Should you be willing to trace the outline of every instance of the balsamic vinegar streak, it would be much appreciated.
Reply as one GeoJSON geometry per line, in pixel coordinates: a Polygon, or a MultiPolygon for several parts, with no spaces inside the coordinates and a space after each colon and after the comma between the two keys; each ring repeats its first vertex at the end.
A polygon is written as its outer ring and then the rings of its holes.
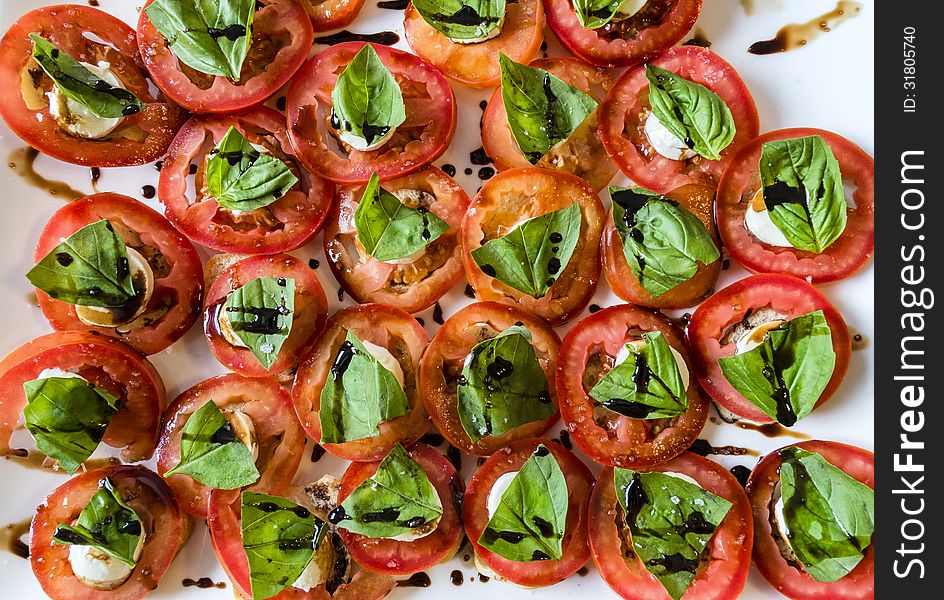
{"type": "Polygon", "coordinates": [[[391,46],[399,42],[399,36],[395,32],[389,31],[385,31],[373,34],[364,34],[354,33],[347,30],[343,30],[334,34],[316,37],[314,40],[314,44],[333,45],[353,41],[358,41],[383,45],[387,46],[391,46]]]}

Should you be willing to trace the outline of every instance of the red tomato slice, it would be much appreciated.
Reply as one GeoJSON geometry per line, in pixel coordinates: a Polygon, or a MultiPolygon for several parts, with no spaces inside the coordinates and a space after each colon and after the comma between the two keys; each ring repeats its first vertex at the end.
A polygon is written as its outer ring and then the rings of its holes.
{"type": "Polygon", "coordinates": [[[230,266],[217,277],[208,290],[204,305],[204,331],[212,354],[226,367],[248,377],[274,376],[281,381],[291,382],[301,357],[315,337],[322,330],[327,314],[327,300],[319,280],[308,266],[293,256],[284,254],[272,256],[262,256],[246,258],[230,266]],[[284,342],[275,361],[267,371],[249,349],[232,345],[220,334],[218,318],[229,293],[260,277],[291,278],[295,281],[294,309],[292,330],[284,342]]]}
{"type": "Polygon", "coordinates": [[[810,284],[791,276],[769,274],[751,276],[738,281],[716,293],[704,302],[694,311],[687,330],[687,343],[692,355],[694,370],[703,388],[719,405],[745,419],[761,423],[772,423],[772,419],[734,389],[724,376],[718,362],[719,358],[735,355],[735,342],[725,344],[721,341],[732,326],[737,325],[756,309],[769,308],[790,319],[822,309],[831,332],[836,361],[832,377],[816,404],[818,408],[831,397],[840,384],[848,368],[851,349],[851,342],[847,327],[842,317],[832,304],[810,284]]]}
{"type": "Polygon", "coordinates": [[[532,588],[549,586],[564,580],[579,570],[589,560],[590,552],[587,542],[588,504],[594,476],[581,460],[558,444],[546,439],[533,438],[516,441],[493,453],[475,473],[469,483],[463,506],[463,519],[468,537],[478,559],[503,579],[523,587],[532,588]],[[519,470],[542,443],[552,453],[564,474],[568,490],[568,508],[562,545],[562,558],[558,560],[546,560],[531,562],[518,562],[507,559],[479,545],[478,541],[489,520],[486,504],[489,493],[499,477],[506,473],[519,470]]]}
{"type": "Polygon", "coordinates": [[[699,156],[683,161],[669,159],[657,153],[652,147],[644,131],[645,120],[649,113],[649,88],[644,66],[633,67],[625,73],[610,91],[600,110],[600,136],[607,151],[623,172],[637,184],[659,193],[665,193],[689,183],[699,183],[715,188],[726,165],[741,147],[757,136],[759,131],[759,117],[751,94],[733,67],[717,55],[704,48],[692,46],[673,47],[649,63],[707,87],[721,98],[731,111],[736,129],[736,134],[731,144],[722,151],[720,160],[712,161],[699,156]]]}
{"type": "MultiPolygon", "coordinates": [[[[755,541],[753,556],[756,565],[762,576],[781,594],[795,600],[856,600],[874,597],[874,543],[866,549],[863,559],[848,575],[834,582],[817,582],[800,567],[792,566],[782,555],[776,541],[772,535],[771,506],[774,489],[780,480],[779,472],[781,464],[780,453],[781,448],[765,456],[754,469],[748,481],[746,489],[753,511],[755,541]]],[[[830,441],[808,441],[790,445],[821,454],[826,460],[860,482],[874,489],[874,454],[861,448],[830,441]]]]}
{"type": "Polygon", "coordinates": [[[402,189],[418,190],[431,195],[435,200],[427,208],[449,225],[450,229],[428,245],[420,258],[408,264],[395,264],[379,261],[369,255],[358,240],[353,217],[364,191],[364,185],[339,188],[336,195],[337,200],[325,227],[324,242],[325,253],[332,271],[343,288],[358,302],[381,302],[398,307],[409,313],[416,313],[432,305],[461,280],[464,274],[459,239],[459,228],[469,203],[469,197],[456,182],[436,167],[430,166],[422,170],[384,183],[382,188],[391,192],[402,189]]]}
{"type": "Polygon", "coordinates": [[[88,471],[77,475],[51,492],[37,510],[32,522],[29,554],[33,572],[46,594],[53,600],[137,600],[146,596],[155,589],[189,535],[191,526],[188,518],[180,509],[169,487],[159,476],[142,466],[121,465],[88,471]],[[100,482],[106,478],[110,480],[118,493],[140,519],[145,540],[142,553],[129,579],[115,589],[106,591],[97,590],[82,583],[73,574],[69,560],[69,546],[53,542],[52,537],[58,524],[72,524],[99,489],[100,482]]]}
{"type": "Polygon", "coordinates": [[[39,8],[24,15],[5,33],[0,46],[0,114],[12,130],[32,147],[59,160],[90,167],[113,167],[145,164],[159,158],[164,152],[184,118],[183,111],[159,93],[151,93],[150,77],[138,52],[133,30],[123,22],[100,10],[74,4],[39,8]],[[117,128],[104,139],[84,139],[65,132],[50,113],[46,93],[52,89],[54,83],[31,58],[33,46],[29,33],[37,33],[80,62],[95,64],[105,60],[124,87],[146,104],[146,108],[137,114],[123,119],[117,128]]]}
{"type": "Polygon", "coordinates": [[[263,106],[247,112],[230,116],[199,116],[191,118],[183,127],[175,138],[162,165],[158,195],[165,208],[165,215],[182,232],[199,244],[224,252],[248,254],[272,254],[297,248],[307,242],[320,228],[331,202],[333,185],[301,167],[289,141],[283,115],[263,106]],[[262,146],[292,169],[299,181],[288,193],[268,206],[237,214],[220,206],[209,193],[206,181],[206,171],[209,154],[225,135],[231,126],[235,127],[251,142],[262,146]]]}
{"type": "Polygon", "coordinates": [[[862,268],[872,257],[874,250],[874,159],[850,141],[831,132],[810,128],[790,128],[767,133],[750,142],[733,157],[724,172],[718,187],[717,217],[721,237],[734,258],[745,267],[756,272],[779,272],[807,279],[812,283],[823,283],[845,278],[862,268]],[[820,135],[831,148],[838,162],[844,181],[850,181],[855,187],[853,198],[856,207],[847,211],[847,225],[839,238],[821,254],[767,245],[757,240],[744,225],[745,214],[751,200],[760,187],[758,166],[763,144],[770,141],[812,136],[820,135]]]}
{"type": "Polygon", "coordinates": [[[693,27],[701,9],[702,0],[657,0],[647,2],[643,8],[631,18],[620,21],[612,21],[599,29],[586,29],[580,23],[570,0],[544,0],[548,23],[555,34],[565,47],[577,56],[593,64],[601,66],[631,66],[651,60],[680,41],[693,27]]]}
{"type": "Polygon", "coordinates": [[[288,93],[286,111],[290,137],[299,158],[311,171],[333,181],[351,184],[366,183],[373,173],[386,180],[417,171],[439,157],[449,145],[455,132],[456,116],[455,98],[447,80],[438,70],[411,54],[384,46],[373,45],[382,62],[393,74],[402,92],[406,113],[406,120],[383,146],[375,150],[362,152],[351,149],[334,137],[335,131],[330,125],[331,94],[339,75],[364,44],[359,42],[347,42],[328,47],[311,58],[294,78],[288,93]]]}
{"type": "Polygon", "coordinates": [[[35,262],[39,261],[64,239],[89,224],[106,218],[129,247],[134,248],[146,258],[154,274],[154,289],[144,314],[131,324],[114,328],[87,325],[78,319],[74,305],[53,299],[40,290],[36,290],[39,305],[53,329],[91,331],[120,339],[147,356],[165,349],[185,334],[195,322],[199,314],[203,288],[202,268],[199,257],[190,241],[175,229],[158,213],[144,204],[126,196],[113,193],[101,193],[75,200],[56,211],[41,233],[35,252],[35,262]]]}
{"type": "Polygon", "coordinates": [[[684,343],[683,334],[673,322],[661,313],[630,305],[616,305],[585,317],[564,337],[559,358],[557,378],[557,390],[562,418],[574,442],[595,461],[605,465],[629,468],[645,468],[660,464],[680,454],[694,442],[704,426],[708,416],[709,402],[693,377],[689,376],[687,393],[688,411],[682,415],[671,419],[632,419],[599,406],[589,395],[589,391],[610,370],[619,351],[628,342],[651,330],[661,332],[668,344],[682,356],[691,371],[691,361],[684,343]]]}
{"type": "Polygon", "coordinates": [[[417,376],[421,356],[429,341],[426,332],[412,316],[395,307],[382,304],[365,304],[342,309],[330,318],[324,331],[299,366],[292,392],[296,414],[310,437],[317,442],[321,442],[320,405],[321,394],[340,347],[350,330],[360,339],[387,348],[400,364],[406,385],[404,389],[412,409],[410,413],[382,423],[378,427],[379,435],[343,443],[323,443],[324,450],[345,459],[356,461],[380,461],[398,442],[407,447],[428,431],[429,422],[420,396],[417,376]]]}
{"type": "Polygon", "coordinates": [[[25,382],[35,380],[44,369],[56,368],[80,375],[94,385],[111,393],[119,399],[118,409],[105,433],[103,441],[111,447],[122,448],[121,457],[125,462],[135,462],[149,459],[153,454],[157,441],[161,413],[165,400],[165,388],[159,373],[149,361],[131,348],[117,340],[89,332],[70,331],[51,333],[37,338],[13,351],[0,362],[0,455],[11,455],[10,437],[17,427],[27,401],[23,386],[25,382]]]}
{"type": "Polygon", "coordinates": [[[365,0],[299,0],[303,7],[307,12],[311,20],[314,31],[318,32],[341,28],[350,24],[358,15],[364,4],[365,0]]]}
{"type": "Polygon", "coordinates": [[[543,320],[517,308],[494,302],[480,302],[464,307],[443,324],[424,353],[420,366],[420,385],[426,409],[438,429],[452,445],[469,454],[487,456],[519,439],[537,437],[548,431],[558,420],[556,388],[554,384],[560,338],[543,320]],[[466,358],[474,345],[516,324],[522,324],[532,333],[532,343],[537,357],[547,379],[551,401],[556,409],[547,419],[525,424],[498,436],[487,436],[474,443],[464,429],[459,417],[456,387],[466,358]]]}
{"type": "Polygon", "coordinates": [[[516,306],[544,319],[553,325],[559,325],[577,316],[587,304],[595,291],[601,268],[599,240],[606,216],[598,195],[589,185],[577,176],[552,170],[532,167],[505,171],[488,180],[473,200],[462,224],[463,258],[467,277],[478,300],[495,301],[516,306]],[[580,237],[571,259],[544,297],[536,299],[486,275],[473,260],[471,252],[489,240],[503,236],[520,221],[568,207],[575,203],[580,206],[582,217],[580,237]]]}
{"type": "MultiPolygon", "coordinates": [[[[304,61],[313,42],[314,34],[307,12],[294,0],[257,0],[252,28],[252,43],[243,65],[240,80],[237,84],[225,77],[203,74],[183,64],[172,51],[168,43],[151,23],[144,9],[141,10],[137,28],[137,41],[146,66],[158,87],[177,103],[195,113],[230,113],[261,103],[288,82],[304,61]]],[[[148,0],[145,8],[154,1],[148,0]]]]}
{"type": "Polygon", "coordinates": [[[544,10],[540,0],[521,0],[506,5],[506,16],[499,35],[487,41],[469,44],[455,43],[427,23],[411,3],[406,10],[404,20],[404,30],[407,41],[416,54],[439,69],[448,77],[462,84],[479,88],[494,87],[500,83],[499,53],[503,53],[516,62],[527,63],[534,58],[543,40],[544,10]]]}
{"type": "MultiPolygon", "coordinates": [[[[682,473],[693,478],[707,491],[731,502],[732,506],[716,530],[707,547],[707,562],[703,562],[694,580],[684,595],[685,600],[733,600],[739,597],[748,577],[752,544],[754,536],[750,504],[738,481],[725,469],[711,460],[686,452],[666,463],[646,470],[652,471],[682,473]]],[[[590,502],[589,541],[594,560],[602,577],[614,592],[622,598],[636,600],[668,600],[669,596],[664,587],[627,548],[623,534],[629,537],[622,510],[617,501],[612,468],[606,468],[594,486],[590,502]]]]}
{"type": "MultiPolygon", "coordinates": [[[[303,455],[304,433],[293,412],[290,395],[278,384],[268,379],[249,379],[236,374],[228,374],[203,381],[181,393],[165,410],[160,439],[157,450],[157,471],[162,475],[179,463],[182,430],[189,416],[211,399],[224,413],[238,411],[249,417],[253,424],[258,450],[256,464],[261,476],[256,483],[245,488],[258,493],[279,494],[287,489],[295,475],[303,455]]],[[[175,474],[166,479],[184,511],[199,518],[206,518],[208,498],[212,489],[183,474],[175,474]]]]}

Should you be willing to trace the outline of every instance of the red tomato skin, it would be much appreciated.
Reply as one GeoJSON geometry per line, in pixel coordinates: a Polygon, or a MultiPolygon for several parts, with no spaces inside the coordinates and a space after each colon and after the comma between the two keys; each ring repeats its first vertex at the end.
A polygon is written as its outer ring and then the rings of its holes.
{"type": "Polygon", "coordinates": [[[342,28],[354,21],[363,7],[365,0],[298,0],[309,14],[314,32],[319,32],[342,28]]]}

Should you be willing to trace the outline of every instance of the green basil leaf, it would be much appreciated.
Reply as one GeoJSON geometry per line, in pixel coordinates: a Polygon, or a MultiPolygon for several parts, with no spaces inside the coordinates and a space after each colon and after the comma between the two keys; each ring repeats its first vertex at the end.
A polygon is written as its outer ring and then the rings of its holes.
{"type": "Polygon", "coordinates": [[[66,545],[85,545],[90,546],[120,561],[133,568],[137,562],[135,555],[142,533],[141,521],[132,508],[125,503],[113,486],[110,480],[106,478],[100,482],[100,488],[81,511],[75,525],[62,523],[57,526],[52,538],[54,543],[66,545]]]}
{"type": "Polygon", "coordinates": [[[350,133],[366,141],[369,145],[385,136],[391,130],[401,125],[406,119],[405,106],[400,88],[392,73],[381,61],[377,53],[371,44],[365,44],[339,76],[332,92],[332,123],[339,130],[350,133]]]}
{"type": "Polygon", "coordinates": [[[782,462],[780,470],[781,493],[783,500],[783,516],[791,549],[813,579],[820,582],[834,582],[849,574],[863,558],[866,550],[871,543],[874,530],[874,491],[825,460],[820,454],[792,446],[780,451],[782,462]]]}
{"type": "Polygon", "coordinates": [[[505,55],[500,53],[501,81],[502,97],[510,128],[521,151],[532,164],[536,164],[552,147],[567,139],[596,108],[598,104],[593,97],[544,70],[516,63],[505,55]]]}
{"type": "Polygon", "coordinates": [[[321,394],[319,415],[323,443],[341,443],[380,435],[378,427],[380,423],[408,414],[411,410],[410,402],[394,374],[373,357],[353,331],[349,330],[338,352],[321,394]]]}
{"type": "Polygon", "coordinates": [[[658,297],[691,279],[697,272],[699,264],[708,265],[720,259],[720,252],[703,223],[693,214],[672,200],[643,188],[624,188],[610,187],[614,222],[623,244],[623,252],[633,274],[653,297],[658,297]]]}
{"type": "Polygon", "coordinates": [[[821,310],[788,320],[782,327],[769,331],[763,344],[747,352],[719,359],[719,364],[725,377],[737,391],[770,417],[789,427],[810,413],[832,376],[836,360],[830,329],[821,310]]]}
{"type": "Polygon", "coordinates": [[[291,278],[259,277],[228,294],[223,309],[225,317],[236,336],[248,346],[254,356],[266,369],[270,369],[277,359],[280,349],[292,330],[294,314],[295,280],[291,278]]]}
{"type": "Polygon", "coordinates": [[[363,482],[341,503],[340,508],[332,512],[332,522],[336,522],[338,527],[372,538],[391,538],[424,527],[435,527],[443,513],[441,500],[425,471],[398,443],[379,465],[375,474],[363,482]]]}
{"type": "MultiPolygon", "coordinates": [[[[626,0],[573,0],[573,4],[578,20],[583,27],[587,29],[597,29],[607,24],[620,14],[619,10],[626,0]]],[[[632,1],[631,4],[637,4],[632,1]]]]}
{"type": "Polygon", "coordinates": [[[614,471],[615,492],[632,539],[626,540],[645,567],[663,586],[673,600],[682,598],[695,576],[710,539],[732,506],[731,502],[681,478],[667,473],[653,472],[640,472],[616,467],[614,471]]]}
{"type": "Polygon", "coordinates": [[[474,0],[470,1],[450,0],[417,0],[412,4],[425,22],[451,40],[483,40],[493,31],[501,27],[505,17],[506,0],[474,0]]]}
{"type": "Polygon", "coordinates": [[[222,207],[232,210],[248,211],[267,206],[285,195],[299,180],[285,163],[267,152],[258,150],[235,128],[231,126],[218,145],[211,152],[207,163],[206,182],[209,192],[222,207]]]}
{"type": "Polygon", "coordinates": [[[201,73],[226,77],[235,82],[240,81],[243,64],[252,42],[252,28],[256,5],[256,0],[156,0],[144,10],[151,23],[167,41],[171,49],[180,61],[201,73]]]}
{"type": "Polygon", "coordinates": [[[35,440],[37,448],[48,456],[56,460],[67,473],[73,474],[98,446],[117,409],[117,398],[80,377],[50,377],[24,382],[27,404],[23,411],[25,426],[35,440]]]}
{"type": "Polygon", "coordinates": [[[548,560],[559,560],[562,556],[562,540],[565,533],[569,496],[565,477],[554,455],[541,444],[522,466],[502,495],[498,506],[478,540],[479,544],[507,559],[520,562],[548,560]]]}
{"type": "Polygon", "coordinates": [[[368,254],[380,261],[388,261],[406,258],[423,248],[449,230],[449,225],[425,207],[413,208],[405,205],[395,196],[381,187],[378,174],[372,174],[354,214],[354,222],[358,238],[368,254]]]}
{"type": "Polygon", "coordinates": [[[838,163],[831,149],[820,135],[806,137],[773,141],[763,144],[759,167],[759,172],[764,191],[764,200],[772,221],[795,248],[822,254],[846,229],[847,207],[838,163]]]}
{"type": "Polygon", "coordinates": [[[524,424],[548,419],[555,411],[548,389],[548,383],[535,352],[530,331],[522,326],[513,326],[493,338],[477,343],[472,349],[464,365],[457,391],[459,415],[462,426],[473,442],[485,437],[502,435],[524,424]]]}
{"type": "Polygon", "coordinates": [[[244,491],[241,496],[241,522],[242,542],[248,561],[252,596],[254,600],[264,600],[274,596],[294,583],[305,569],[323,540],[328,529],[323,521],[312,514],[310,510],[284,498],[244,491]]]}
{"type": "Polygon", "coordinates": [[[236,489],[255,483],[260,476],[250,451],[236,436],[231,425],[214,402],[209,400],[188,418],[182,430],[180,444],[180,462],[165,473],[164,477],[180,474],[186,475],[207,486],[219,489],[236,489]]]}
{"type": "Polygon", "coordinates": [[[471,252],[474,261],[484,273],[517,290],[537,298],[543,297],[569,263],[579,239],[582,222],[582,216],[579,205],[575,203],[569,207],[534,217],[520,224],[512,231],[502,237],[490,240],[471,252]]]}
{"type": "Polygon", "coordinates": [[[685,142],[694,151],[706,159],[713,160],[720,160],[720,153],[733,141],[736,131],[735,124],[731,112],[723,100],[716,94],[705,86],[688,80],[674,73],[651,65],[646,65],[646,74],[649,81],[649,98],[652,111],[662,124],[677,137],[685,142]]]}
{"type": "Polygon", "coordinates": [[[77,305],[113,308],[125,306],[136,294],[131,278],[126,244],[106,219],[84,226],[54,248],[27,273],[30,283],[55,299],[77,305]]]}

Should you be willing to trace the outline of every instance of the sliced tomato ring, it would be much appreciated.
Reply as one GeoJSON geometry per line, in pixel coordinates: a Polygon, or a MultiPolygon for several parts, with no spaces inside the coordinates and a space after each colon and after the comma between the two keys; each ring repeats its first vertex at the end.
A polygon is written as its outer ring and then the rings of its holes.
{"type": "Polygon", "coordinates": [[[137,600],[149,594],[155,589],[189,535],[191,527],[189,519],[180,509],[169,487],[159,476],[142,466],[120,465],[92,470],[77,475],[51,492],[37,510],[32,522],[29,556],[33,572],[46,594],[53,600],[137,600]],[[106,478],[110,480],[116,491],[140,519],[144,538],[142,553],[128,580],[112,590],[104,591],[87,586],[74,576],[69,560],[69,546],[53,542],[52,536],[60,524],[73,524],[79,515],[99,489],[100,482],[106,478]]]}
{"type": "Polygon", "coordinates": [[[343,309],[330,317],[323,333],[313,345],[299,366],[292,392],[296,414],[309,436],[316,442],[321,442],[320,404],[321,394],[341,345],[350,330],[359,338],[385,348],[393,355],[402,369],[405,383],[404,390],[412,408],[411,413],[380,423],[378,436],[341,443],[324,443],[324,449],[335,456],[354,461],[380,461],[398,442],[407,447],[428,431],[429,423],[420,394],[418,379],[420,358],[429,341],[428,336],[422,326],[409,314],[393,306],[381,304],[364,304],[343,309]]]}
{"type": "Polygon", "coordinates": [[[488,456],[518,439],[538,437],[547,432],[558,420],[556,387],[554,383],[560,339],[552,328],[541,319],[514,307],[494,302],[477,302],[465,307],[449,318],[440,328],[424,353],[420,365],[420,386],[426,409],[437,428],[452,445],[469,454],[488,456]],[[521,425],[513,430],[497,436],[487,436],[473,442],[462,426],[458,412],[457,385],[466,358],[475,344],[492,337],[517,324],[523,324],[531,333],[534,350],[548,383],[548,388],[555,412],[546,419],[521,425]]]}
{"type": "MultiPolygon", "coordinates": [[[[260,473],[260,480],[244,489],[260,493],[279,494],[287,489],[295,475],[301,460],[305,441],[304,432],[296,419],[288,392],[272,380],[259,378],[251,379],[235,374],[228,374],[203,381],[181,393],[165,410],[157,454],[157,471],[162,475],[179,463],[182,430],[190,415],[209,401],[216,403],[223,413],[240,412],[251,420],[258,449],[257,468],[260,473]]],[[[199,518],[207,518],[207,504],[211,489],[184,474],[175,474],[166,479],[184,511],[199,518]]]]}
{"type": "Polygon", "coordinates": [[[700,156],[681,161],[666,158],[654,150],[644,131],[645,122],[650,112],[649,87],[644,65],[630,68],[612,88],[600,109],[600,136],[606,150],[624,173],[637,184],[659,193],[665,193],[689,183],[699,183],[715,188],[726,165],[739,150],[759,134],[759,119],[751,93],[733,67],[716,54],[704,48],[692,46],[672,47],[650,63],[708,88],[723,100],[732,114],[736,130],[735,139],[722,151],[720,160],[707,160],[700,156]]]}
{"type": "MultiPolygon", "coordinates": [[[[750,503],[739,483],[729,471],[711,460],[686,452],[666,463],[645,470],[659,472],[680,473],[692,477],[704,490],[729,501],[732,505],[710,540],[703,560],[695,578],[684,595],[685,600],[733,600],[739,597],[748,577],[754,529],[752,523],[750,503]]],[[[648,571],[629,546],[629,533],[626,527],[622,510],[617,501],[612,468],[607,467],[594,486],[590,502],[589,543],[594,560],[603,579],[617,595],[624,599],[641,600],[666,600],[669,596],[662,584],[648,571]]]]}
{"type": "Polygon", "coordinates": [[[334,188],[331,183],[305,170],[296,157],[288,137],[283,115],[265,106],[238,115],[193,117],[183,126],[171,145],[162,164],[158,195],[165,208],[165,215],[178,229],[199,244],[220,251],[247,254],[272,254],[297,248],[314,236],[320,227],[329,208],[334,188]],[[300,181],[285,195],[267,206],[252,210],[235,212],[220,206],[207,189],[207,163],[210,153],[226,134],[230,127],[235,127],[252,143],[262,146],[270,153],[287,164],[300,181]]]}
{"type": "Polygon", "coordinates": [[[595,291],[601,268],[599,240],[606,216],[599,196],[588,184],[577,176],[547,169],[532,167],[505,171],[488,180],[473,200],[462,224],[463,259],[468,280],[473,287],[477,300],[495,301],[515,306],[544,319],[553,325],[559,325],[577,316],[587,304],[595,291]],[[582,218],[580,237],[571,259],[544,296],[536,299],[486,275],[475,262],[471,253],[487,241],[503,236],[521,221],[568,207],[575,203],[580,206],[582,218]]]}
{"type": "MultiPolygon", "coordinates": [[[[855,600],[874,597],[874,543],[867,548],[861,562],[846,576],[834,582],[817,582],[801,567],[791,564],[784,558],[772,533],[771,508],[774,491],[780,480],[781,448],[765,456],[754,469],[745,488],[753,510],[755,544],[753,550],[754,561],[762,576],[781,594],[795,600],[855,600]]],[[[822,455],[827,461],[858,481],[874,489],[874,454],[864,449],[836,442],[815,440],[796,443],[791,445],[822,455]]]]}
{"type": "Polygon", "coordinates": [[[658,312],[630,305],[616,305],[585,317],[564,337],[559,357],[556,383],[562,418],[574,442],[595,461],[605,465],[629,468],[646,468],[663,463],[685,451],[697,438],[707,421],[709,402],[693,377],[689,375],[687,390],[688,409],[683,415],[669,419],[633,419],[599,406],[589,395],[589,391],[613,366],[615,357],[626,343],[640,337],[644,332],[659,331],[672,348],[680,354],[691,372],[691,363],[682,332],[669,318],[658,312]]]}
{"type": "Polygon", "coordinates": [[[145,10],[154,0],[148,0],[141,11],[137,27],[137,41],[146,66],[158,87],[177,103],[195,113],[230,113],[261,103],[288,82],[304,61],[313,42],[314,34],[309,16],[296,0],[257,0],[252,29],[252,42],[242,67],[239,83],[226,77],[207,75],[187,66],[178,59],[167,42],[150,21],[145,10]]]}
{"type": "Polygon", "coordinates": [[[534,58],[543,40],[544,10],[540,0],[521,0],[506,5],[505,19],[499,35],[487,41],[468,44],[455,43],[427,23],[411,3],[407,7],[404,19],[404,30],[407,41],[416,54],[439,69],[448,77],[462,84],[479,88],[493,87],[500,83],[499,53],[503,53],[516,62],[527,63],[534,58]]]}
{"type": "Polygon", "coordinates": [[[154,274],[154,289],[144,312],[131,323],[114,328],[87,325],[77,317],[75,305],[51,298],[40,290],[36,290],[39,305],[53,329],[92,331],[120,339],[142,353],[150,355],[164,350],[186,333],[195,322],[199,314],[203,289],[202,268],[198,254],[189,240],[175,229],[157,212],[137,200],[116,193],[101,193],[75,200],[56,211],[41,233],[34,255],[36,263],[65,239],[86,225],[106,218],[126,244],[145,257],[154,274]]]}
{"type": "Polygon", "coordinates": [[[851,341],[847,327],[842,317],[829,300],[806,281],[787,275],[766,274],[750,276],[720,290],[697,307],[692,316],[687,329],[687,345],[691,352],[694,371],[704,389],[719,405],[745,419],[760,423],[770,423],[774,420],[735,390],[723,375],[718,360],[723,357],[735,355],[736,340],[723,341],[730,329],[760,309],[769,309],[789,320],[822,309],[831,333],[836,360],[832,376],[816,404],[814,410],[826,402],[838,388],[848,368],[851,350],[851,341]]]}
{"type": "Polygon", "coordinates": [[[318,32],[341,28],[350,24],[358,15],[366,0],[298,0],[309,15],[314,31],[318,32]]]}
{"type": "Polygon", "coordinates": [[[766,133],[742,148],[730,161],[719,184],[716,210],[720,234],[726,246],[737,261],[751,271],[784,273],[807,279],[813,283],[823,283],[845,278],[862,268],[871,258],[874,252],[874,159],[852,142],[832,132],[810,128],[789,128],[766,133]],[[761,186],[758,171],[758,165],[763,145],[771,141],[803,137],[820,135],[830,147],[837,161],[844,180],[855,186],[852,196],[855,206],[847,210],[847,225],[840,237],[822,253],[818,254],[788,247],[771,246],[757,240],[745,226],[745,214],[751,200],[761,186]]]}
{"type": "Polygon", "coordinates": [[[293,79],[287,98],[287,115],[290,137],[300,159],[311,171],[335,182],[353,184],[366,183],[374,172],[384,181],[419,170],[440,156],[449,145],[455,132],[456,106],[454,94],[445,77],[436,69],[412,54],[384,46],[373,45],[383,64],[391,71],[401,90],[405,106],[406,120],[383,146],[375,150],[364,152],[354,150],[340,142],[330,124],[332,103],[331,95],[338,77],[364,44],[360,42],[347,42],[328,47],[311,58],[293,79]]]}

